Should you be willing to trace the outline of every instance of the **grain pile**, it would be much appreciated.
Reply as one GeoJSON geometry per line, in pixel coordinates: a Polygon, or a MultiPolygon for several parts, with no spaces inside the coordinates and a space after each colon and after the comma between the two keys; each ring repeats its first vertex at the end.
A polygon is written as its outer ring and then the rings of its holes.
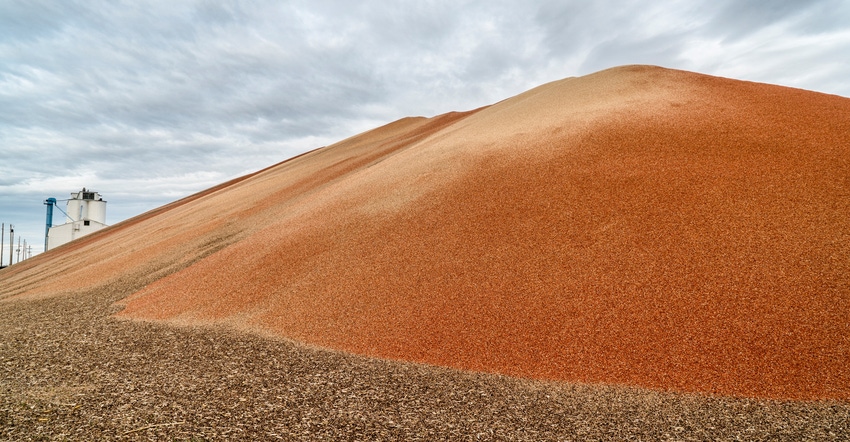
{"type": "Polygon", "coordinates": [[[850,399],[850,147],[850,98],[644,66],[630,66],[551,83],[486,108],[431,118],[404,119],[199,194],[4,270],[1,296],[10,299],[36,299],[57,294],[87,292],[108,283],[125,287],[119,317],[195,326],[215,324],[242,331],[277,336],[357,354],[540,379],[769,399],[850,399]]]}

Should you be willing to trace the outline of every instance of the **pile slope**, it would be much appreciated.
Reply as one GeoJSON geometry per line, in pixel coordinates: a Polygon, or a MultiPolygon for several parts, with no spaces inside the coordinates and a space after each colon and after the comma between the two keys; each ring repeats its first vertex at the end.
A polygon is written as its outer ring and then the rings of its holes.
{"type": "Polygon", "coordinates": [[[0,296],[9,299],[70,293],[108,284],[128,293],[119,317],[192,325],[219,324],[366,355],[526,377],[728,395],[791,399],[850,399],[850,98],[646,66],[627,66],[554,82],[485,108],[430,118],[408,118],[317,150],[186,199],[4,270],[0,296]]]}

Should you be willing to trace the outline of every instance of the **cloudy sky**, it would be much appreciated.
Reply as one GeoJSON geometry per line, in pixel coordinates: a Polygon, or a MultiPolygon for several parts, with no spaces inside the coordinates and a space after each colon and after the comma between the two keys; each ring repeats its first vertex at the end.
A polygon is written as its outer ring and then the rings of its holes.
{"type": "MultiPolygon", "coordinates": [[[[37,254],[43,247],[45,197],[63,199],[85,186],[103,193],[109,225],[208,187],[405,116],[431,116],[454,110],[467,110],[498,101],[546,82],[625,64],[652,64],[735,78],[785,85],[850,97],[850,1],[740,0],[632,1],[538,0],[294,1],[194,1],[0,0],[0,221],[6,224],[6,247],[10,222],[37,254]]],[[[64,222],[58,212],[54,223],[64,222]]]]}

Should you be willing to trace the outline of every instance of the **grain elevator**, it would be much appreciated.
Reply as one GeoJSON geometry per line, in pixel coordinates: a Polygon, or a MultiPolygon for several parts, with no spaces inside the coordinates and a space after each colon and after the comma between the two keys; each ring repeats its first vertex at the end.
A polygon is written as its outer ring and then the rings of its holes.
{"type": "Polygon", "coordinates": [[[48,250],[99,230],[106,227],[106,202],[99,193],[83,188],[80,192],[71,192],[71,198],[67,199],[64,224],[52,226],[52,210],[57,201],[53,198],[49,198],[44,203],[48,205],[45,250],[48,250]]]}

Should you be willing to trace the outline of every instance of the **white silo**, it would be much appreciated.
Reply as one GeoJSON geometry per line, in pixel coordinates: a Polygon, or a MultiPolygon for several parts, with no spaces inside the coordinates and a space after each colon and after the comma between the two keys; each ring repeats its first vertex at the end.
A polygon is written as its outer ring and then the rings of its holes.
{"type": "Polygon", "coordinates": [[[67,200],[65,224],[53,226],[48,229],[47,248],[50,249],[106,227],[105,221],[106,203],[98,192],[91,191],[84,188],[79,192],[71,192],[71,198],[67,200]]]}
{"type": "Polygon", "coordinates": [[[106,203],[98,192],[88,191],[84,188],[79,192],[72,192],[71,197],[67,202],[66,219],[66,223],[81,221],[93,221],[101,224],[105,224],[105,211],[106,203]]]}

